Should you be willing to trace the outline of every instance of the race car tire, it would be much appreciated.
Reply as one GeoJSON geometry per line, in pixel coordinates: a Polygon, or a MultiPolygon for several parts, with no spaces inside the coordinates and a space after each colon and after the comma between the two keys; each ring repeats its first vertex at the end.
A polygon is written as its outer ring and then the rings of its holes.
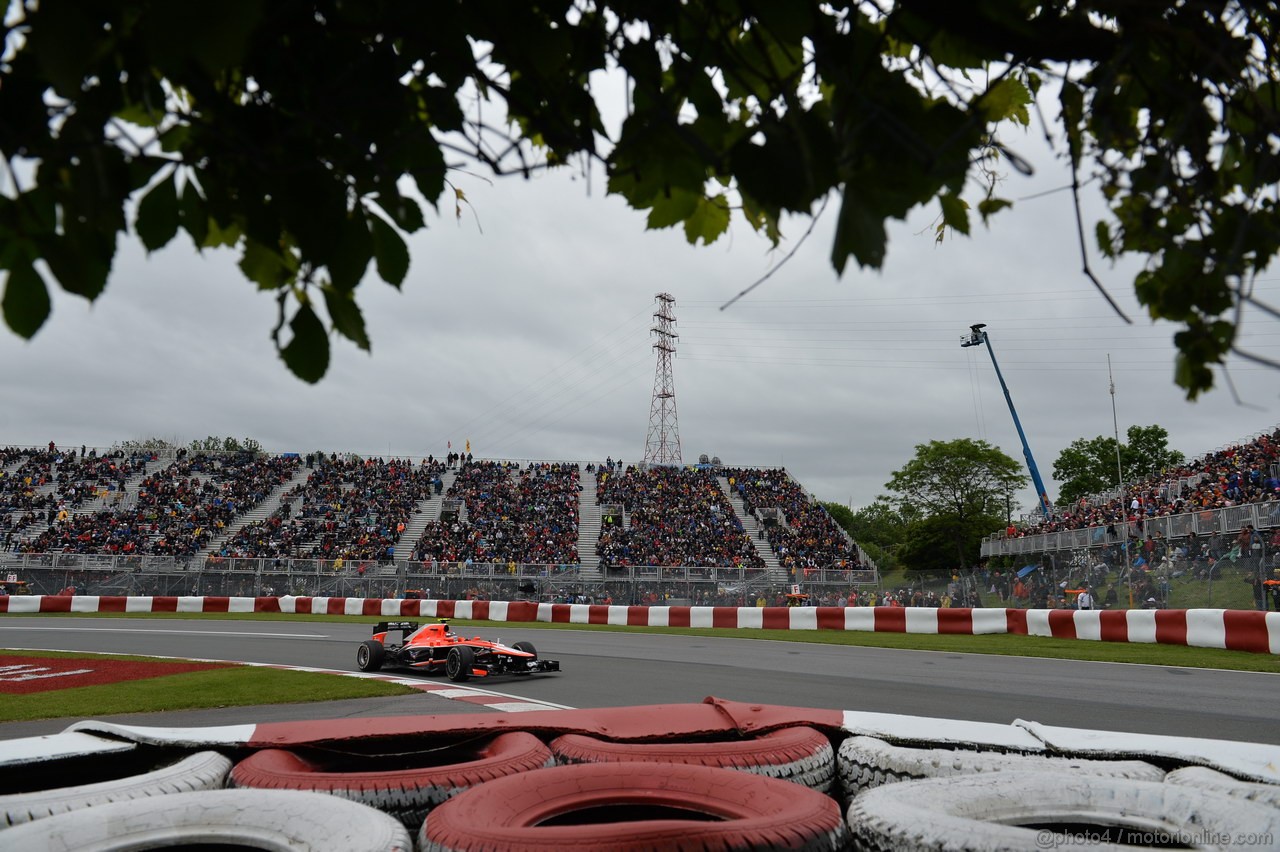
{"type": "Polygon", "coordinates": [[[343,755],[342,764],[322,763],[288,750],[269,749],[258,751],[236,764],[230,773],[229,786],[240,788],[287,789],[326,793],[366,805],[392,815],[411,828],[416,828],[431,809],[466,789],[485,781],[554,765],[550,749],[531,733],[516,731],[429,751],[430,764],[406,767],[404,757],[397,755],[392,759],[343,755]]]}
{"type": "Polygon", "coordinates": [[[1062,846],[1072,842],[1108,842],[1107,848],[1164,847],[1208,849],[1237,848],[1241,838],[1256,837],[1256,845],[1271,843],[1264,838],[1280,836],[1280,810],[1217,793],[1170,784],[1047,771],[1013,771],[986,775],[906,781],[868,790],[855,797],[846,814],[854,848],[868,850],[902,850],[906,852],[1023,850],[1062,846]]]}
{"type": "Polygon", "coordinates": [[[918,748],[898,746],[870,736],[852,736],[843,741],[837,753],[837,766],[844,795],[849,799],[863,790],[907,780],[958,776],[1007,771],[1059,771],[1157,782],[1164,778],[1164,770],[1144,761],[1084,759],[1045,755],[939,748],[918,748]]]}
{"type": "Polygon", "coordinates": [[[512,647],[516,650],[522,651],[531,654],[536,661],[537,658],[537,652],[535,647],[532,643],[525,641],[520,641],[513,644],[512,647]]]}
{"type": "Polygon", "coordinates": [[[836,802],[826,795],[775,779],[713,767],[645,762],[586,764],[553,767],[488,782],[459,795],[432,811],[417,836],[421,852],[452,852],[522,850],[528,852],[589,852],[647,850],[844,849],[847,831],[836,802]]]}
{"type": "Polygon", "coordinates": [[[1166,783],[1189,786],[1222,792],[1236,797],[1267,804],[1280,809],[1280,784],[1276,784],[1242,781],[1224,773],[1204,767],[1192,766],[1171,771],[1165,778],[1166,783]]]}
{"type": "Polygon", "coordinates": [[[385,657],[385,647],[381,642],[371,639],[363,642],[357,650],[357,665],[361,672],[375,672],[381,670],[385,657]]]}
{"type": "MultiPolygon", "coordinates": [[[[119,801],[127,801],[182,792],[219,789],[224,787],[232,764],[231,760],[214,751],[202,751],[147,772],[91,783],[0,796],[0,828],[16,825],[87,807],[95,807],[119,801]]],[[[95,766],[110,767],[114,764],[127,771],[129,765],[127,757],[98,761],[95,766]]]]}
{"type": "Polygon", "coordinates": [[[412,837],[406,828],[393,818],[368,807],[322,795],[297,791],[212,790],[180,793],[90,807],[42,819],[0,832],[6,849],[40,849],[46,852],[130,852],[134,850],[191,848],[210,849],[249,848],[274,852],[341,849],[356,852],[412,852],[412,837]]]}
{"type": "Polygon", "coordinates": [[[564,734],[549,743],[558,764],[636,761],[691,764],[741,770],[797,783],[824,793],[831,791],[836,775],[834,750],[827,736],[814,728],[799,726],[780,729],[747,739],[721,741],[620,743],[580,734],[564,734]]]}
{"type": "Polygon", "coordinates": [[[474,664],[475,654],[473,648],[463,645],[450,648],[446,660],[446,673],[450,680],[457,682],[465,682],[470,678],[474,664]]]}

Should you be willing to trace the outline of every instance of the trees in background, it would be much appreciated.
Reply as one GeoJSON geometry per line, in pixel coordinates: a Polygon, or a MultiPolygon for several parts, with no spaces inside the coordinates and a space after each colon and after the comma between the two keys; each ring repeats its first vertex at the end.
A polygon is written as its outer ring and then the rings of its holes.
{"type": "Polygon", "coordinates": [[[915,456],[893,473],[886,486],[892,494],[885,501],[905,522],[898,556],[906,568],[935,570],[968,567],[977,561],[981,538],[1008,523],[1017,507],[1014,495],[1030,481],[1020,463],[986,441],[965,438],[917,445],[915,456]]]}
{"type": "Polygon", "coordinates": [[[1053,467],[1054,478],[1061,483],[1060,499],[1062,503],[1069,503],[1086,496],[1115,490],[1120,483],[1137,482],[1159,474],[1169,468],[1179,466],[1186,460],[1184,454],[1168,447],[1168,431],[1159,425],[1143,426],[1129,426],[1126,433],[1127,441],[1119,445],[1119,473],[1117,469],[1117,444],[1114,437],[1098,436],[1091,439],[1078,438],[1060,453],[1053,467]]]}
{"type": "Polygon", "coordinates": [[[716,241],[736,218],[777,245],[784,214],[819,215],[830,205],[836,219],[831,264],[881,268],[887,253],[886,223],[923,206],[937,212],[937,234],[964,233],[1014,205],[1000,190],[1006,171],[1031,171],[1016,141],[1033,123],[1067,165],[1086,276],[1090,247],[1106,258],[1144,257],[1133,287],[1150,316],[1178,322],[1175,380],[1192,398],[1213,384],[1212,366],[1237,348],[1234,337],[1243,311],[1276,315],[1252,287],[1280,248],[1275,141],[1280,130],[1280,16],[1274,4],[1240,0],[938,3],[921,0],[634,2],[230,0],[215,5],[142,0],[9,0],[0,30],[0,266],[6,277],[0,308],[10,330],[28,339],[49,319],[51,285],[92,300],[104,293],[121,236],[132,233],[151,252],[185,232],[198,250],[232,246],[251,285],[275,295],[272,337],[288,369],[310,383],[326,374],[332,333],[368,350],[371,344],[355,294],[370,268],[395,288],[405,283],[411,261],[404,237],[426,226],[425,205],[462,215],[462,173],[529,174],[546,168],[604,169],[607,190],[646,214],[648,228],[682,228],[690,243],[716,241]],[[1086,184],[1099,188],[1109,210],[1096,224],[1082,221],[1079,195],[1086,184]],[[624,119],[606,127],[600,103],[623,97],[624,119]]]}

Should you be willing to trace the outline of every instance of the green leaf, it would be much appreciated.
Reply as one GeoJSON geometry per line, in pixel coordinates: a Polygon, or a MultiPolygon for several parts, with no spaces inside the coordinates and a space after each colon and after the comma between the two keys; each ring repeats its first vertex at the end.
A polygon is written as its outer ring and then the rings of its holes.
{"type": "Polygon", "coordinates": [[[193,132],[190,124],[175,124],[161,133],[159,139],[163,151],[171,153],[180,152],[193,132]]]}
{"type": "Polygon", "coordinates": [[[354,342],[364,351],[369,351],[371,347],[362,314],[351,293],[326,286],[323,290],[327,309],[336,330],[345,337],[354,342]]]}
{"type": "Polygon", "coordinates": [[[386,214],[399,228],[408,233],[414,233],[425,225],[421,208],[415,200],[404,196],[396,192],[380,194],[376,199],[379,206],[386,214]]]}
{"type": "Polygon", "coordinates": [[[939,195],[944,224],[964,234],[969,234],[968,204],[961,198],[948,194],[939,195]]]}
{"type": "Polygon", "coordinates": [[[1095,233],[1097,242],[1099,249],[1104,256],[1110,258],[1115,258],[1115,248],[1109,225],[1106,221],[1097,221],[1095,228],[1095,233]]]}
{"type": "Polygon", "coordinates": [[[140,202],[135,223],[135,230],[149,253],[168,244],[177,233],[180,221],[175,175],[171,172],[166,178],[152,188],[140,202]]]}
{"type": "Polygon", "coordinates": [[[978,210],[985,224],[989,218],[997,212],[1006,208],[1012,207],[1012,202],[1006,199],[992,197],[984,199],[978,203],[978,210]]]}
{"type": "Polygon", "coordinates": [[[842,274],[848,257],[852,255],[862,267],[880,268],[884,261],[887,237],[883,217],[868,209],[857,197],[857,190],[850,186],[846,186],[835,233],[832,254],[832,262],[838,274],[842,274]]]}
{"type": "Polygon", "coordinates": [[[17,334],[26,339],[31,339],[44,323],[51,312],[51,301],[44,281],[27,258],[21,258],[9,272],[1,304],[6,324],[17,334]]]}
{"type": "Polygon", "coordinates": [[[654,199],[647,221],[647,229],[657,230],[681,224],[694,215],[702,198],[701,194],[679,189],[674,189],[662,194],[654,199]]]}
{"type": "Polygon", "coordinates": [[[207,232],[201,248],[233,247],[237,244],[242,234],[242,229],[237,223],[233,222],[221,226],[214,218],[210,217],[206,221],[207,232]]]}
{"type": "Polygon", "coordinates": [[[310,305],[302,304],[289,324],[293,336],[289,344],[280,350],[281,357],[292,372],[301,379],[314,385],[327,371],[330,355],[328,338],[323,325],[310,305]]]}
{"type": "Polygon", "coordinates": [[[1028,125],[1030,120],[1028,106],[1032,100],[1031,93],[1023,83],[1011,77],[1006,77],[989,88],[979,100],[979,107],[983,115],[988,121],[995,122],[1006,120],[1012,120],[1024,126],[1028,125]]]}
{"type": "Polygon", "coordinates": [[[204,249],[208,238],[210,219],[206,204],[193,183],[188,181],[183,188],[179,211],[181,226],[190,236],[197,250],[204,249]]]}
{"type": "Polygon", "coordinates": [[[296,261],[290,253],[288,257],[283,256],[280,250],[270,248],[250,238],[245,238],[244,249],[239,266],[246,277],[258,284],[260,290],[276,290],[293,282],[295,278],[296,261]]]}
{"type": "Polygon", "coordinates": [[[104,290],[110,273],[115,251],[115,233],[104,233],[77,225],[68,220],[64,224],[64,235],[45,235],[35,240],[50,271],[64,290],[91,300],[96,299],[104,290]]]}
{"type": "MultiPolygon", "coordinates": [[[[327,266],[334,286],[340,289],[349,291],[355,288],[363,277],[373,256],[374,247],[368,224],[362,209],[358,208],[342,221],[337,243],[332,246],[328,258],[327,266]]],[[[407,269],[407,254],[404,262],[407,269]]]]}
{"type": "Polygon", "coordinates": [[[711,198],[698,198],[695,212],[686,219],[684,228],[687,240],[692,245],[696,245],[700,239],[704,245],[709,245],[728,229],[730,218],[730,211],[727,199],[724,195],[718,195],[711,198]]]}
{"type": "Polygon", "coordinates": [[[410,262],[409,252],[403,239],[387,222],[377,215],[369,215],[369,220],[372,226],[371,231],[373,251],[379,276],[385,281],[397,287],[401,285],[407,274],[410,262]]]}

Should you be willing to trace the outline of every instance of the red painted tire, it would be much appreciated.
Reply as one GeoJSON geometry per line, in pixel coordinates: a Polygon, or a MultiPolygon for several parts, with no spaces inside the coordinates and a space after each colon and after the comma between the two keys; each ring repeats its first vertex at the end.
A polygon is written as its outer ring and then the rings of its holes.
{"type": "Polygon", "coordinates": [[[418,835],[419,852],[466,852],[470,850],[540,852],[633,852],[637,850],[736,850],[753,849],[831,850],[845,848],[847,833],[838,804],[830,797],[788,782],[744,772],[695,765],[629,762],[558,766],[491,781],[467,791],[431,811],[418,835]]]}
{"type": "Polygon", "coordinates": [[[259,751],[238,763],[231,771],[228,786],[238,788],[289,789],[327,793],[371,806],[395,817],[412,829],[416,829],[430,810],[460,792],[486,781],[549,766],[554,762],[549,748],[528,732],[508,732],[480,742],[470,742],[431,751],[420,764],[406,767],[407,759],[400,755],[390,757],[317,754],[313,759],[288,750],[271,749],[259,751]]]}
{"type": "Polygon", "coordinates": [[[824,793],[831,790],[836,774],[835,752],[827,736],[814,728],[798,726],[776,730],[748,739],[722,741],[621,743],[579,734],[566,734],[552,741],[550,746],[558,764],[636,761],[690,764],[740,770],[798,783],[824,793]]]}

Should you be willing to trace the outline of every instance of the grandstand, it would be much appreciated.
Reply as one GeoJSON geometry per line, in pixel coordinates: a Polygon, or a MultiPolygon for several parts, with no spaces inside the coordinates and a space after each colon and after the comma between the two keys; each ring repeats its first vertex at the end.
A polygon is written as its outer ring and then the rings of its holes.
{"type": "Polygon", "coordinates": [[[1050,517],[992,534],[982,543],[981,552],[989,565],[1010,569],[993,588],[1016,605],[1055,606],[1062,596],[1058,590],[1086,585],[1146,607],[1166,607],[1172,598],[1194,596],[1212,607],[1215,581],[1219,601],[1236,601],[1238,606],[1280,610],[1280,431],[1280,427],[1217,449],[1175,469],[1128,484],[1114,492],[1083,498],[1070,505],[1055,507],[1050,517]]]}
{"type": "Polygon", "coordinates": [[[349,454],[157,452],[48,447],[0,449],[0,572],[21,573],[35,593],[206,595],[296,594],[341,597],[392,597],[407,594],[630,602],[691,601],[736,604],[783,598],[796,587],[845,594],[879,583],[876,567],[818,503],[783,470],[724,468],[714,465],[624,467],[617,463],[439,458],[362,458],[349,454]]]}

